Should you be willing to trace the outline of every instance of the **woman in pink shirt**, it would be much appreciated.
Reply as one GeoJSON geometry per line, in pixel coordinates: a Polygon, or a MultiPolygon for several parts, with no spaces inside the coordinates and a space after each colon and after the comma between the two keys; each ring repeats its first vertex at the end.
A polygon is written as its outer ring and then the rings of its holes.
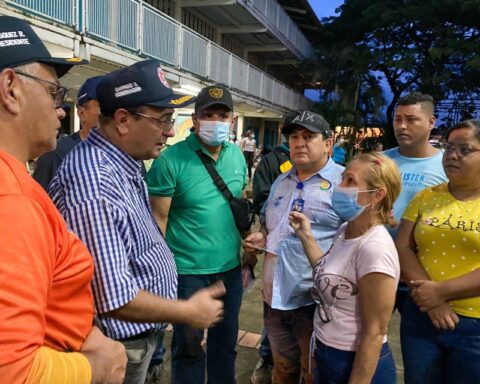
{"type": "Polygon", "coordinates": [[[314,287],[312,291],[317,307],[314,319],[315,354],[316,366],[315,383],[377,383],[386,384],[395,383],[396,375],[393,357],[388,346],[386,335],[395,300],[395,294],[400,272],[398,256],[394,243],[384,226],[392,221],[391,212],[393,203],[399,194],[401,186],[400,173],[393,161],[380,154],[373,152],[356,156],[348,165],[344,172],[342,182],[333,192],[332,199],[333,209],[346,223],[340,227],[328,252],[324,255],[311,234],[309,221],[302,213],[294,212],[290,213],[290,223],[301,240],[314,271],[314,287]]]}

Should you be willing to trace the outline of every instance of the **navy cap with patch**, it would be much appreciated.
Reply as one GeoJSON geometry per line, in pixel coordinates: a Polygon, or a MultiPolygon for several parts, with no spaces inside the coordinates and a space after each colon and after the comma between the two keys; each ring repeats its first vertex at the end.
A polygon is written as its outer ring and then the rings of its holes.
{"type": "Polygon", "coordinates": [[[312,132],[316,133],[320,133],[328,138],[332,136],[332,132],[328,123],[322,116],[316,113],[305,110],[295,112],[287,116],[285,120],[284,125],[282,129],[282,133],[287,135],[291,133],[297,126],[302,127],[312,132]]]}
{"type": "Polygon", "coordinates": [[[86,64],[89,62],[76,57],[70,58],[56,58],[52,57],[46,47],[34,31],[27,21],[9,16],[0,16],[0,70],[6,68],[11,68],[22,65],[37,62],[48,64],[54,68],[59,77],[63,76],[73,65],[86,64]]]}
{"type": "Polygon", "coordinates": [[[112,72],[104,77],[97,87],[97,99],[100,105],[101,113],[106,116],[111,116],[117,109],[122,108],[126,109],[144,106],[150,106],[164,108],[179,108],[195,102],[195,97],[188,95],[180,95],[174,94],[165,78],[165,75],[160,66],[160,62],[152,59],[138,62],[132,65],[112,72]]]}
{"type": "Polygon", "coordinates": [[[233,101],[230,91],[226,88],[218,85],[214,85],[203,88],[196,97],[195,108],[196,111],[201,111],[213,105],[222,105],[226,107],[233,112],[234,108],[233,101]]]}
{"type": "Polygon", "coordinates": [[[77,99],[77,105],[81,106],[90,100],[96,100],[97,98],[96,89],[99,83],[103,80],[104,76],[96,76],[87,79],[80,88],[78,92],[77,99]]]}

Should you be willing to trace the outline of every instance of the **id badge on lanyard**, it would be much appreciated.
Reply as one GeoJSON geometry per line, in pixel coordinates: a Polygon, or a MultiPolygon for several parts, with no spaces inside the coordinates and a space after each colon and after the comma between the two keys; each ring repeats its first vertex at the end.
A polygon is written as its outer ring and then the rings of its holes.
{"type": "Polygon", "coordinates": [[[304,195],[304,183],[299,181],[296,186],[296,190],[297,196],[292,202],[292,206],[291,209],[292,211],[303,212],[304,208],[305,201],[303,197],[304,195]]]}

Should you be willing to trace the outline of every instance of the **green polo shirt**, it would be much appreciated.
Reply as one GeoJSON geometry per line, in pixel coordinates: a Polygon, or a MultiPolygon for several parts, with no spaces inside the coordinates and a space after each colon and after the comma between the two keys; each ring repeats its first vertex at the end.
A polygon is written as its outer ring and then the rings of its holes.
{"type": "MultiPolygon", "coordinates": [[[[149,194],[156,197],[167,196],[172,197],[165,240],[174,254],[179,274],[207,274],[227,271],[239,265],[240,261],[240,236],[235,224],[229,204],[226,199],[216,186],[195,151],[199,149],[210,156],[193,133],[184,141],[180,142],[165,150],[154,162],[146,177],[149,194]]],[[[240,197],[246,182],[247,169],[244,157],[237,145],[225,142],[215,165],[217,171],[228,186],[234,196],[240,197]]]]}

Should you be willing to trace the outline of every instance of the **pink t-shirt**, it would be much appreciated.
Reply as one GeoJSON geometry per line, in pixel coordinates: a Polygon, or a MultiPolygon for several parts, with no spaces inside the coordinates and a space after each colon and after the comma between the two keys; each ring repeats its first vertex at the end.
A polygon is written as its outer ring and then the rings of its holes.
{"type": "MultiPolygon", "coordinates": [[[[358,299],[358,281],[364,276],[372,272],[382,273],[391,276],[398,282],[400,274],[400,269],[398,255],[393,240],[384,226],[380,225],[373,227],[365,234],[360,237],[346,240],[344,236],[347,224],[345,223],[339,229],[335,237],[333,245],[329,252],[318,262],[314,269],[314,276],[315,286],[330,315],[331,321],[326,323],[321,320],[320,314],[317,306],[314,319],[314,331],[316,338],[326,345],[342,350],[353,351],[357,350],[360,338],[362,324],[358,299]]],[[[385,335],[384,342],[388,339],[385,335]]]]}

